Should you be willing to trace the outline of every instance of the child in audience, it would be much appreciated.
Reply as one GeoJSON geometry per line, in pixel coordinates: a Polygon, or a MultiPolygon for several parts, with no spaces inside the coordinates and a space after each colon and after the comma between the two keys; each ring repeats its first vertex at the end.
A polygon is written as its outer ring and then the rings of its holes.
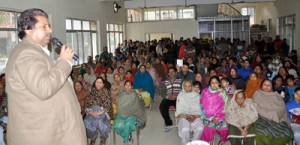
{"type": "Polygon", "coordinates": [[[232,97],[233,96],[236,89],[234,84],[231,84],[231,81],[227,78],[222,78],[221,81],[221,87],[226,90],[226,91],[228,94],[231,99],[232,97]]]}
{"type": "Polygon", "coordinates": [[[296,88],[300,87],[299,85],[296,85],[294,81],[295,81],[295,79],[293,75],[288,75],[286,78],[286,79],[288,86],[286,87],[286,91],[289,95],[289,101],[294,100],[294,95],[293,95],[296,88]]]}
{"type": "Polygon", "coordinates": [[[201,83],[198,81],[194,81],[193,84],[193,91],[199,94],[201,94],[202,90],[201,89],[201,83]]]}
{"type": "Polygon", "coordinates": [[[252,72],[249,76],[249,78],[246,84],[246,88],[245,91],[246,97],[251,99],[253,95],[260,87],[262,80],[258,78],[258,75],[254,72],[252,72]]]}
{"type": "Polygon", "coordinates": [[[296,144],[300,144],[300,88],[296,88],[294,92],[294,99],[287,103],[286,106],[289,116],[290,119],[292,123],[291,125],[294,135],[294,140],[296,144]]]}
{"type": "Polygon", "coordinates": [[[124,78],[124,81],[129,80],[133,83],[134,83],[134,78],[131,70],[127,70],[126,74],[124,78]]]}

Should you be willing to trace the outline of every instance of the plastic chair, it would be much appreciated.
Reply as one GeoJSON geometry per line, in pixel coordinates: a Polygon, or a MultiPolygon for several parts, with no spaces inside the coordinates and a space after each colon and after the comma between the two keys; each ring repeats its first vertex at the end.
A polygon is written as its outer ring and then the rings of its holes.
{"type": "Polygon", "coordinates": [[[194,140],[196,141],[192,141],[186,144],[187,145],[210,145],[208,142],[200,140],[194,140]]]}

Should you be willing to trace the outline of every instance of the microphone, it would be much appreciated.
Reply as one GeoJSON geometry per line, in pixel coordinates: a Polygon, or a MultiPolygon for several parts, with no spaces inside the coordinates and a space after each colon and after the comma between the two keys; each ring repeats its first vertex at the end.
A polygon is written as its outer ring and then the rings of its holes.
{"type": "MultiPolygon", "coordinates": [[[[60,52],[60,50],[63,45],[63,44],[58,38],[54,37],[52,38],[52,42],[56,47],[57,45],[57,50],[59,54],[60,52]]],[[[78,55],[74,54],[73,59],[73,60],[78,61],[79,57],[78,55]]]]}

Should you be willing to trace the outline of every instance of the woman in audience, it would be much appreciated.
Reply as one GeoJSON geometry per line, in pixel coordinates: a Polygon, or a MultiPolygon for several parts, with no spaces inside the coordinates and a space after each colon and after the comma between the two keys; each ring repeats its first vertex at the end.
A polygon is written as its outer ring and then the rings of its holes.
{"type": "Polygon", "coordinates": [[[86,72],[86,68],[88,67],[86,63],[83,63],[82,65],[81,63],[80,74],[84,75],[86,72]]]}
{"type": "Polygon", "coordinates": [[[216,76],[217,76],[217,73],[215,69],[212,69],[208,71],[210,72],[206,75],[205,80],[206,81],[205,84],[209,84],[208,83],[211,77],[216,76]]]}
{"type": "Polygon", "coordinates": [[[81,111],[82,115],[84,111],[84,110],[83,106],[86,98],[89,96],[89,92],[84,89],[83,86],[82,82],[78,81],[75,81],[74,84],[74,89],[77,96],[78,101],[80,105],[82,113],[81,111]]]}
{"type": "Polygon", "coordinates": [[[99,131],[101,142],[100,140],[100,145],[105,145],[106,141],[107,138],[110,131],[109,128],[109,119],[113,119],[113,113],[111,103],[111,98],[109,95],[109,90],[107,90],[104,86],[104,79],[100,77],[98,77],[95,81],[92,88],[90,96],[86,99],[84,106],[86,113],[87,111],[87,116],[84,122],[87,130],[87,137],[91,140],[90,145],[94,145],[99,131]],[[107,116],[102,113],[106,113],[105,112],[108,114],[107,116]]]}
{"type": "Polygon", "coordinates": [[[247,82],[245,92],[247,98],[251,99],[253,95],[260,87],[262,80],[258,78],[257,74],[253,72],[253,73],[250,74],[248,79],[247,82]]]}
{"type": "Polygon", "coordinates": [[[205,78],[203,78],[201,73],[199,72],[198,71],[195,75],[195,81],[197,81],[201,83],[201,88],[200,89],[202,90],[207,87],[207,85],[205,81],[205,78]]]}
{"type": "Polygon", "coordinates": [[[213,76],[209,81],[209,87],[203,90],[202,95],[200,101],[202,113],[204,116],[204,130],[200,140],[203,140],[209,142],[214,139],[216,133],[217,131],[220,136],[221,140],[221,145],[225,145],[225,143],[228,139],[228,129],[227,125],[224,120],[226,115],[225,112],[225,107],[229,99],[229,97],[224,89],[220,88],[219,86],[221,82],[220,81],[218,77],[219,76],[213,76]]]}
{"type": "Polygon", "coordinates": [[[287,92],[286,93],[286,89],[285,87],[287,86],[283,86],[282,83],[283,79],[282,76],[278,75],[277,75],[273,78],[272,82],[274,87],[273,86],[273,91],[278,93],[279,94],[283,97],[284,97],[285,102],[288,102],[289,100],[289,96],[287,92]]]}
{"type": "Polygon", "coordinates": [[[277,74],[281,76],[282,76],[283,80],[282,85],[285,86],[287,85],[286,77],[289,75],[288,70],[284,67],[280,67],[277,74]]]}
{"type": "Polygon", "coordinates": [[[158,85],[157,81],[158,75],[156,71],[152,66],[152,64],[149,60],[147,63],[146,61],[146,70],[151,76],[155,86],[159,86],[158,85]]]}
{"type": "Polygon", "coordinates": [[[294,92],[294,100],[292,100],[286,104],[286,108],[288,112],[291,123],[292,123],[291,126],[292,129],[294,134],[294,141],[296,144],[300,144],[300,88],[297,88],[294,92]]]}
{"type": "Polygon", "coordinates": [[[84,78],[82,74],[78,74],[76,80],[76,81],[80,81],[83,85],[83,88],[88,91],[90,91],[92,87],[92,85],[84,80],[84,78]]]}
{"type": "Polygon", "coordinates": [[[125,69],[121,66],[119,68],[118,66],[118,70],[117,68],[119,74],[121,78],[124,78],[126,74],[126,73],[125,69]]]}
{"type": "Polygon", "coordinates": [[[258,119],[255,123],[256,127],[256,144],[261,145],[284,145],[290,142],[291,141],[292,133],[289,123],[288,115],[285,106],[285,104],[282,98],[283,97],[278,94],[279,93],[273,92],[273,86],[271,81],[269,80],[264,80],[261,85],[261,86],[260,90],[256,91],[252,99],[254,104],[255,102],[256,106],[256,110],[257,110],[259,115],[258,119]]]}
{"type": "Polygon", "coordinates": [[[119,73],[115,73],[117,74],[114,74],[114,82],[113,82],[110,90],[111,94],[112,101],[113,111],[115,115],[117,111],[116,109],[116,106],[118,98],[119,95],[123,87],[124,81],[123,83],[123,79],[122,79],[120,74],[119,73]]]}
{"type": "Polygon", "coordinates": [[[297,68],[292,65],[290,59],[288,59],[284,61],[284,67],[289,71],[287,72],[291,75],[295,75],[294,76],[297,80],[298,76],[298,73],[297,68]]]}
{"type": "Polygon", "coordinates": [[[261,64],[262,60],[261,56],[259,55],[258,54],[255,58],[254,62],[251,63],[251,68],[254,70],[256,66],[261,64]]]}
{"type": "Polygon", "coordinates": [[[105,86],[103,86],[109,90],[111,89],[111,83],[107,81],[107,77],[106,73],[102,72],[101,72],[99,76],[100,77],[104,79],[106,81],[104,82],[105,86]]]}
{"type": "Polygon", "coordinates": [[[140,99],[133,88],[133,84],[131,81],[127,80],[124,85],[124,87],[121,92],[117,101],[117,116],[114,122],[114,128],[118,135],[119,134],[123,139],[125,144],[126,143],[130,142],[131,144],[133,141],[131,132],[135,131],[137,126],[142,129],[146,124],[147,117],[146,114],[144,106],[143,100],[140,99]]]}
{"type": "Polygon", "coordinates": [[[150,98],[151,96],[152,101],[154,101],[155,92],[155,88],[151,75],[146,71],[146,67],[145,65],[141,65],[138,72],[134,78],[134,88],[136,89],[140,89],[142,91],[148,91],[146,92],[150,93],[150,98]]]}
{"type": "Polygon", "coordinates": [[[175,116],[178,121],[178,133],[181,139],[181,141],[182,145],[186,145],[189,141],[193,140],[197,140],[200,138],[203,131],[203,123],[201,119],[200,118],[202,113],[201,112],[199,101],[200,97],[200,95],[192,90],[192,82],[187,80],[183,82],[182,89],[177,98],[176,109],[175,116]]]}
{"type": "Polygon", "coordinates": [[[258,78],[262,80],[267,79],[269,78],[263,73],[262,69],[263,69],[261,65],[257,65],[254,67],[254,71],[258,76],[258,78]]]}
{"type": "Polygon", "coordinates": [[[254,145],[255,135],[255,130],[254,123],[257,119],[258,118],[258,114],[251,100],[247,99],[246,98],[245,92],[242,90],[236,90],[234,94],[232,99],[229,102],[227,107],[226,108],[226,116],[225,120],[229,125],[229,135],[230,141],[232,145],[242,145],[242,138],[245,145],[254,145]]]}
{"type": "Polygon", "coordinates": [[[103,72],[106,73],[107,71],[105,66],[99,61],[96,63],[96,67],[94,71],[95,76],[98,77],[102,71],[103,72]]]}
{"type": "Polygon", "coordinates": [[[112,68],[111,66],[107,68],[107,74],[106,72],[107,80],[111,85],[114,81],[114,79],[113,66],[112,68]]]}
{"type": "Polygon", "coordinates": [[[237,70],[236,68],[231,68],[230,70],[230,74],[229,79],[236,87],[236,89],[240,89],[244,90],[245,89],[245,85],[246,85],[244,80],[239,76],[238,77],[237,70]]]}

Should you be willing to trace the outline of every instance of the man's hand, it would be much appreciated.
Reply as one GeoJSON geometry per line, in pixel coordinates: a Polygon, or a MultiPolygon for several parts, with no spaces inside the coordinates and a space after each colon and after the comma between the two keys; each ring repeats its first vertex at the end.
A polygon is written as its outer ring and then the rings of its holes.
{"type": "Polygon", "coordinates": [[[66,47],[66,45],[64,45],[61,47],[60,56],[59,58],[69,61],[71,61],[75,53],[74,52],[72,48],[66,47]]]}

